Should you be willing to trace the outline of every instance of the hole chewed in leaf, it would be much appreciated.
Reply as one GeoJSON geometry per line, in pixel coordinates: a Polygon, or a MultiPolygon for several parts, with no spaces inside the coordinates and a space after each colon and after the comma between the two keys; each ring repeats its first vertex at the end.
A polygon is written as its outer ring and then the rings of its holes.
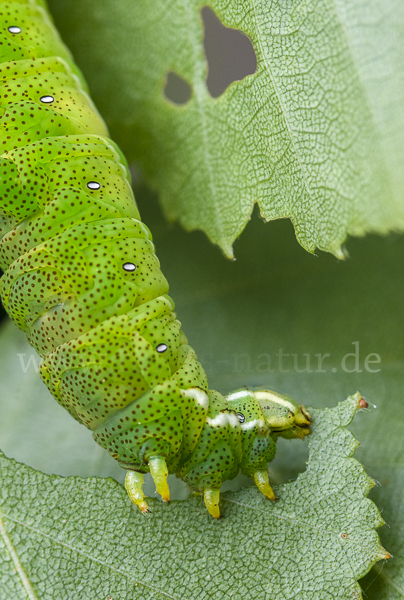
{"type": "Polygon", "coordinates": [[[189,83],[183,78],[174,72],[171,71],[167,73],[166,81],[164,89],[164,94],[167,99],[174,103],[178,105],[183,105],[187,103],[191,97],[192,93],[192,89],[189,83]]]}
{"type": "Polygon", "coordinates": [[[256,56],[250,39],[239,30],[229,28],[223,25],[211,8],[204,6],[201,11],[205,29],[204,42],[205,53],[208,66],[207,88],[212,97],[219,97],[232,82],[241,80],[248,75],[255,73],[257,64],[256,56]]]}

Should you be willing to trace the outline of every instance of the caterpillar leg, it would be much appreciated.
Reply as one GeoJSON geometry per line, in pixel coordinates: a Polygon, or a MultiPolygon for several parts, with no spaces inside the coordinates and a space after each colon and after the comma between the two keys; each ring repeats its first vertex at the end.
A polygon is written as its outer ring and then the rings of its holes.
{"type": "Polygon", "coordinates": [[[168,470],[166,462],[164,458],[159,456],[155,456],[150,458],[148,462],[151,474],[155,484],[157,492],[161,495],[162,499],[167,502],[170,500],[170,494],[169,487],[167,481],[168,474],[168,470]]]}
{"type": "Polygon", "coordinates": [[[219,489],[205,488],[204,491],[204,501],[207,509],[211,515],[215,518],[219,518],[220,516],[219,503],[220,491],[219,489]]]}
{"type": "Polygon", "coordinates": [[[144,476],[140,473],[135,471],[127,471],[125,479],[125,487],[129,497],[132,502],[139,507],[140,511],[144,514],[150,512],[148,505],[144,498],[144,494],[142,489],[144,480],[144,476]]]}
{"type": "Polygon", "coordinates": [[[259,489],[265,496],[274,501],[276,499],[273,491],[270,485],[269,480],[268,473],[266,469],[264,470],[259,470],[254,473],[254,480],[256,484],[259,489]]]}

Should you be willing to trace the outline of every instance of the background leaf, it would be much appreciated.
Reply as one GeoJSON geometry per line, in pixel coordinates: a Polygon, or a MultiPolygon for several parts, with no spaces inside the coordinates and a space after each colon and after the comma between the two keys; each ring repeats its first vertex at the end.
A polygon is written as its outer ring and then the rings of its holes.
{"type": "Polygon", "coordinates": [[[149,0],[85,0],[73,4],[64,0],[51,0],[50,5],[57,25],[88,80],[92,94],[113,135],[130,160],[135,159],[158,193],[169,219],[179,219],[186,229],[200,228],[231,257],[233,242],[244,228],[257,201],[264,219],[291,217],[299,242],[311,252],[318,248],[341,255],[340,246],[347,234],[361,235],[369,231],[383,232],[404,227],[403,191],[404,115],[403,41],[404,5],[400,0],[306,0],[283,2],[275,0],[248,0],[241,2],[213,0],[209,3],[226,26],[241,30],[251,39],[257,59],[256,73],[232,84],[219,98],[212,98],[206,86],[207,68],[203,46],[204,30],[200,10],[207,3],[200,0],[155,0],[151,6],[149,0]],[[193,95],[187,103],[178,107],[164,96],[166,77],[172,71],[189,83],[193,95]]]}
{"type": "Polygon", "coordinates": [[[314,426],[309,442],[311,449],[307,470],[293,483],[282,486],[277,490],[280,500],[274,504],[264,500],[256,489],[244,490],[225,497],[222,502],[226,517],[216,522],[206,513],[201,496],[164,506],[161,502],[151,501],[152,515],[145,517],[131,505],[124,490],[111,480],[50,477],[0,456],[2,478],[0,520],[0,561],[2,565],[0,587],[15,599],[27,597],[44,600],[73,596],[77,599],[176,598],[258,598],[269,595],[280,599],[298,597],[347,599],[361,597],[355,580],[370,568],[372,563],[386,556],[374,528],[381,525],[382,521],[375,505],[364,497],[373,484],[357,461],[350,458],[358,444],[345,428],[356,413],[360,396],[356,395],[332,409],[313,410],[314,426]]]}

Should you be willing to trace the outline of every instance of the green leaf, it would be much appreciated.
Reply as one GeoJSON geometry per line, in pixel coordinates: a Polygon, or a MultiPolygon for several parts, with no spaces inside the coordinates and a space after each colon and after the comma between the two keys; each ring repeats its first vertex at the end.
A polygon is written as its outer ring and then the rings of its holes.
{"type": "Polygon", "coordinates": [[[359,407],[360,397],[358,393],[333,409],[313,410],[314,426],[309,442],[310,454],[307,470],[293,482],[276,489],[280,499],[275,505],[266,501],[255,488],[227,494],[222,501],[225,517],[218,522],[209,517],[199,496],[165,506],[156,500],[151,500],[152,516],[145,517],[131,505],[124,489],[112,480],[50,477],[0,455],[1,478],[0,547],[1,574],[0,586],[15,598],[40,599],[70,597],[77,599],[174,598],[260,598],[267,595],[281,599],[292,597],[350,599],[361,595],[355,580],[368,571],[374,562],[386,556],[374,529],[383,523],[375,505],[364,497],[374,484],[359,463],[351,458],[358,444],[346,428],[359,407]]]}
{"type": "Polygon", "coordinates": [[[87,0],[74,4],[59,0],[51,0],[50,5],[60,30],[88,80],[95,101],[128,158],[137,160],[149,182],[158,192],[168,218],[179,219],[186,229],[200,228],[231,257],[233,243],[248,222],[256,202],[264,219],[291,218],[299,241],[311,253],[317,247],[342,257],[341,245],[347,234],[360,235],[370,231],[382,232],[404,228],[404,171],[402,167],[404,156],[404,80],[401,75],[404,56],[402,29],[404,4],[398,0],[387,2],[363,0],[303,0],[295,3],[270,0],[246,0],[242,2],[212,0],[208,3],[227,27],[239,29],[250,38],[257,57],[257,72],[231,85],[219,98],[212,98],[206,86],[207,68],[203,45],[204,30],[200,10],[207,2],[199,0],[156,1],[140,0],[87,0]],[[186,105],[176,106],[163,95],[168,72],[176,73],[191,85],[192,97],[186,105]]]}
{"type": "Polygon", "coordinates": [[[369,440],[359,451],[358,455],[378,484],[372,492],[372,498],[380,508],[388,526],[383,528],[382,541],[394,556],[387,564],[381,563],[371,571],[362,583],[367,596],[371,600],[402,600],[404,596],[404,521],[402,508],[404,504],[404,459],[403,426],[403,368],[396,365],[388,365],[389,376],[384,378],[382,399],[379,413],[382,417],[382,423],[375,419],[365,425],[364,421],[355,423],[354,429],[359,438],[369,440]]]}

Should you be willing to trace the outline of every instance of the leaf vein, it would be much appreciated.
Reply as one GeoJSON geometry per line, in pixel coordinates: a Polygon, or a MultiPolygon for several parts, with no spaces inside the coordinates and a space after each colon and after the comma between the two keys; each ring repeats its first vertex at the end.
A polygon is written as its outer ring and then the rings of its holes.
{"type": "MultiPolygon", "coordinates": [[[[85,552],[58,539],[19,520],[5,514],[4,517],[17,524],[18,524],[50,541],[89,559],[90,560],[104,567],[129,579],[133,582],[141,585],[153,591],[161,594],[173,600],[180,600],[178,596],[175,596],[167,592],[138,579],[134,578],[133,575],[121,569],[119,569],[85,552]]],[[[3,528],[6,533],[3,522],[0,519],[0,532],[3,536],[3,528]]],[[[39,600],[35,594],[33,595],[29,595],[29,600],[39,600]]],[[[16,557],[19,565],[18,558],[11,545],[11,547],[16,557]]],[[[8,548],[10,547],[5,539],[8,548]]],[[[27,582],[29,582],[24,573],[27,582]]],[[[15,565],[14,557],[12,556],[15,565]]],[[[25,588],[25,583],[23,579],[24,586],[25,588]]],[[[21,574],[19,570],[20,578],[21,574]]]]}
{"type": "Polygon", "coordinates": [[[0,534],[4,542],[12,560],[14,565],[15,569],[19,576],[23,587],[26,593],[29,600],[39,600],[25,571],[19,559],[18,555],[8,534],[2,518],[0,512],[0,534]]]}

